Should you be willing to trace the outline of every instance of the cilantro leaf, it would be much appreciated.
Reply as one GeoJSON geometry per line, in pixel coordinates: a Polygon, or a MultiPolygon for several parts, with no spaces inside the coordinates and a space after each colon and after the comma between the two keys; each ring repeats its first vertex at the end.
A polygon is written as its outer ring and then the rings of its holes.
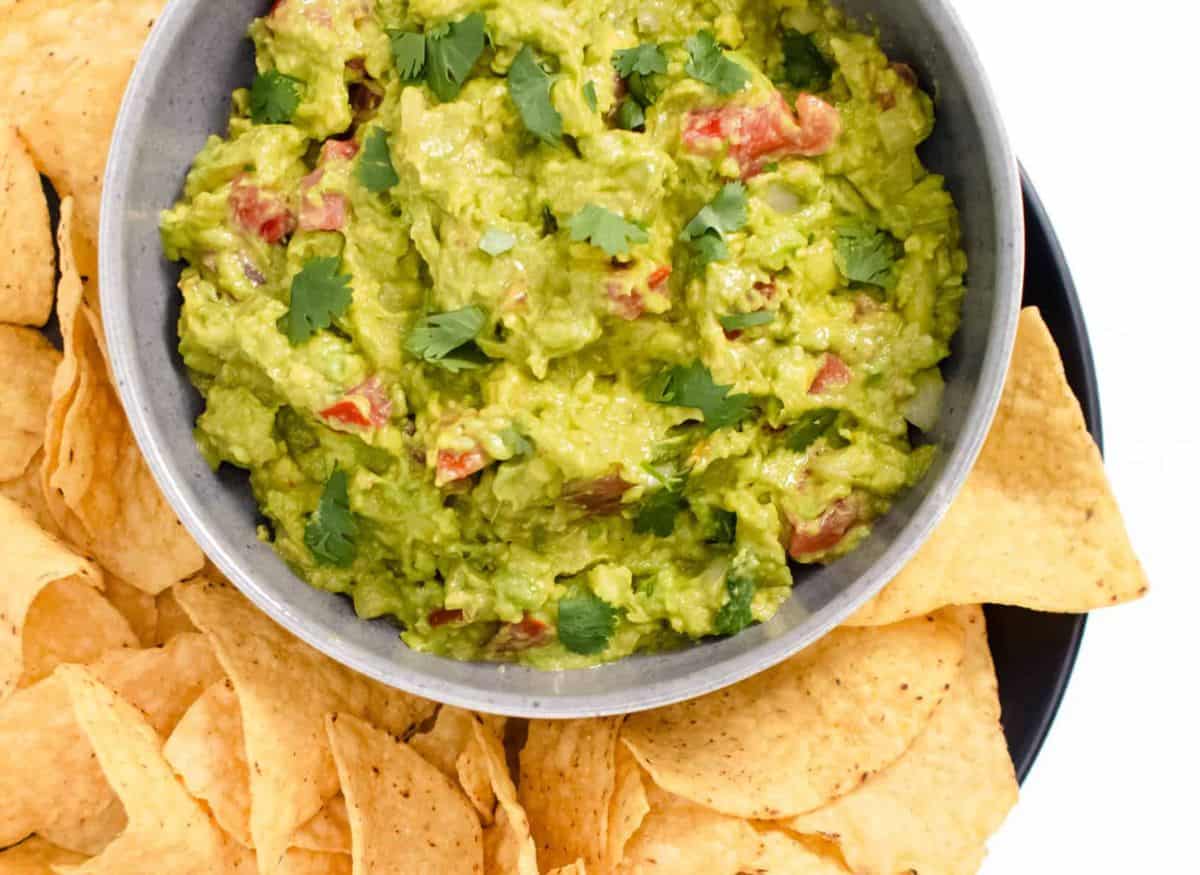
{"type": "Polygon", "coordinates": [[[897,242],[890,234],[864,221],[856,221],[844,224],[838,228],[835,246],[835,260],[839,269],[851,281],[889,288],[894,282],[894,266],[897,248],[897,242]]]}
{"type": "Polygon", "coordinates": [[[729,256],[729,250],[719,233],[711,231],[692,241],[691,243],[696,264],[701,267],[712,262],[726,260],[729,256]]]}
{"type": "Polygon", "coordinates": [[[725,580],[727,597],[714,619],[714,633],[720,635],[734,635],[753,623],[751,606],[756,589],[754,581],[747,578],[731,574],[725,580]]]}
{"type": "Polygon", "coordinates": [[[657,43],[644,43],[635,47],[616,51],[612,57],[612,63],[620,77],[627,78],[635,73],[642,76],[648,76],[667,72],[668,66],[667,58],[657,43]]]}
{"type": "Polygon", "coordinates": [[[649,383],[646,389],[646,396],[652,403],[695,408],[700,410],[708,431],[736,424],[749,416],[754,399],[748,394],[729,395],[731,386],[723,386],[715,383],[709,370],[701,361],[697,360],[687,366],[675,365],[660,374],[649,383]]]}
{"type": "Polygon", "coordinates": [[[686,483],[686,476],[670,476],[664,477],[652,471],[662,484],[662,488],[652,493],[641,503],[633,521],[633,530],[638,534],[651,533],[659,537],[668,537],[674,532],[676,516],[684,509],[686,502],[683,495],[683,489],[686,483]]]}
{"type": "Polygon", "coordinates": [[[478,248],[491,256],[497,256],[509,251],[515,246],[516,238],[514,234],[501,228],[489,227],[484,232],[479,239],[478,248]]]}
{"type": "Polygon", "coordinates": [[[605,251],[611,258],[628,252],[631,244],[647,243],[649,236],[645,229],[604,208],[589,203],[569,219],[567,224],[573,241],[587,241],[605,251]]]}
{"type": "Polygon", "coordinates": [[[761,310],[752,312],[729,314],[718,317],[723,330],[729,331],[742,330],[771,323],[775,318],[775,312],[768,310],[761,310]]]}
{"type": "Polygon", "coordinates": [[[558,606],[558,637],[566,649],[574,653],[588,655],[598,653],[604,650],[616,626],[616,609],[588,591],[585,595],[561,599],[558,606]]]}
{"type": "Polygon", "coordinates": [[[655,102],[661,90],[653,76],[643,76],[637,73],[632,73],[627,80],[629,94],[638,104],[644,108],[649,106],[655,102]]]}
{"type": "Polygon", "coordinates": [[[636,100],[627,97],[620,104],[614,117],[615,124],[621,129],[633,131],[645,126],[645,117],[643,109],[636,100]]]}
{"type": "Polygon", "coordinates": [[[458,21],[443,25],[425,34],[426,52],[425,79],[431,90],[444,103],[456,98],[483,50],[485,42],[485,20],[482,13],[475,12],[458,21]]]}
{"type": "Polygon", "coordinates": [[[293,77],[281,73],[276,70],[271,70],[257,75],[251,87],[249,100],[251,119],[256,124],[283,124],[290,121],[299,104],[301,81],[293,77]]]}
{"type": "Polygon", "coordinates": [[[786,441],[788,448],[797,452],[802,452],[818,439],[826,434],[834,425],[838,417],[838,410],[825,407],[806,411],[788,431],[786,441]]]}
{"type": "Polygon", "coordinates": [[[376,126],[365,138],[361,155],[358,162],[357,173],[358,179],[369,192],[383,192],[399,183],[399,178],[392,163],[389,145],[389,132],[376,126]]]}
{"type": "Polygon", "coordinates": [[[542,141],[555,146],[561,141],[562,129],[562,117],[551,101],[550,95],[554,80],[536,60],[530,47],[525,44],[514,60],[507,74],[509,92],[526,128],[542,141]]]}
{"type": "Polygon", "coordinates": [[[410,332],[405,342],[405,349],[416,357],[454,373],[480,367],[489,361],[473,342],[486,321],[486,315],[480,307],[470,306],[458,310],[429,315],[419,319],[410,332]]]}
{"type": "Polygon", "coordinates": [[[705,513],[700,516],[703,527],[705,542],[715,544],[732,544],[736,538],[737,516],[735,512],[716,507],[709,507],[705,513]]]}
{"type": "Polygon", "coordinates": [[[591,111],[596,112],[598,108],[598,98],[594,81],[590,80],[583,86],[582,93],[585,101],[591,111]]]}
{"type": "Polygon", "coordinates": [[[304,530],[304,541],[317,563],[345,567],[353,563],[357,550],[355,540],[358,533],[358,522],[349,505],[347,472],[335,468],[325,485],[316,510],[310,516],[304,530]]]}
{"type": "Polygon", "coordinates": [[[821,53],[810,36],[788,28],[782,36],[782,46],[784,57],[783,79],[789,84],[802,91],[818,91],[827,88],[831,81],[833,68],[821,53]]]}
{"type": "Polygon", "coordinates": [[[306,341],[317,331],[329,327],[335,319],[345,314],[351,302],[352,292],[349,275],[339,273],[342,261],[337,257],[315,257],[306,261],[300,271],[292,278],[288,312],[279,320],[279,327],[287,335],[291,345],[298,345],[306,341]]]}
{"type": "Polygon", "coordinates": [[[710,231],[715,231],[719,234],[730,233],[738,230],[744,226],[747,220],[746,188],[741,182],[726,183],[711,202],[701,209],[685,228],[682,234],[682,240],[691,240],[699,237],[710,231]]]}
{"type": "Polygon", "coordinates": [[[426,63],[426,37],[421,33],[390,30],[388,32],[394,62],[401,80],[411,82],[421,79],[426,63]]]}
{"type": "Polygon", "coordinates": [[[684,70],[691,76],[713,87],[721,94],[726,95],[736,93],[748,84],[750,77],[745,69],[727,57],[717,43],[712,33],[707,30],[702,30],[694,36],[687,39],[686,44],[689,54],[689,59],[684,70]]]}

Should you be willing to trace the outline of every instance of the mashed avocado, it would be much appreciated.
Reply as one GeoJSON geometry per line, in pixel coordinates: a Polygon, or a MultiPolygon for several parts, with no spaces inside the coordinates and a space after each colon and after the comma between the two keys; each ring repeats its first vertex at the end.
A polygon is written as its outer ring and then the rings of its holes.
{"type": "Polygon", "coordinates": [[[924,475],[934,449],[919,438],[936,420],[942,383],[938,368],[958,323],[965,266],[954,207],[941,178],[926,171],[914,151],[933,126],[931,103],[906,65],[889,63],[875,40],[819,0],[773,5],[765,0],[593,0],[568,7],[552,0],[280,0],[251,29],[259,70],[252,87],[234,92],[228,135],[210,138],[189,172],[181,201],[161,217],[165,253],[183,261],[180,353],[206,403],[195,436],[208,460],[246,468],[266,520],[260,533],[309,584],[350,596],[360,617],[394,616],[409,646],[461,659],[509,660],[546,668],[582,666],[736,631],[769,618],[790,594],[793,563],[826,563],[853,549],[898,493],[924,475]]]}

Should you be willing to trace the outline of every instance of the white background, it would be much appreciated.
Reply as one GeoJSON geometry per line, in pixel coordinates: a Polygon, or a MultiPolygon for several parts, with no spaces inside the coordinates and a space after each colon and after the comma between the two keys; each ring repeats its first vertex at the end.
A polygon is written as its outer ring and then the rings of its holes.
{"type": "Polygon", "coordinates": [[[1020,802],[992,843],[984,875],[1160,875],[1200,872],[1200,613],[1200,580],[1195,570],[1200,544],[1200,413],[1200,75],[1200,15],[1193,0],[952,0],[976,44],[997,95],[1016,151],[1036,184],[1060,236],[1081,296],[1098,366],[1108,470],[1153,588],[1145,601],[1092,615],[1075,674],[1055,726],[1025,786],[1020,802]]]}

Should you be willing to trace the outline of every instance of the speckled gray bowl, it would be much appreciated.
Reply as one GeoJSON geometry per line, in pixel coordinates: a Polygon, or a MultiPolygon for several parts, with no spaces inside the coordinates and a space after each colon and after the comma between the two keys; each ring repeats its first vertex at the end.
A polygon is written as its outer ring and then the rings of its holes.
{"type": "Polygon", "coordinates": [[[230,92],[252,79],[252,50],[244,34],[250,19],[268,6],[242,0],[172,0],[153,29],[125,96],[109,157],[102,206],[100,275],[106,329],[114,374],[137,438],[168,500],[205,551],[241,590],[279,623],[335,659],[382,681],[433,699],[480,710],[527,716],[585,716],[638,710],[693,697],[763,670],[810,644],[851,613],[891,578],[927,536],[958,490],[981,445],[1001,391],[1018,313],[1023,256],[1022,214],[1017,170],[979,61],[957,19],[942,0],[851,0],[843,5],[852,15],[875,18],[890,56],[911,62],[936,97],[938,128],[922,153],[929,166],[944,174],[962,212],[970,275],[963,324],[948,365],[944,412],[936,437],[944,451],[928,477],[893,508],[858,551],[832,566],[800,575],[793,596],[772,621],[735,636],[670,654],[638,657],[586,670],[546,673],[517,667],[453,661],[409,651],[390,622],[357,620],[347,599],[315,590],[296,577],[255,534],[256,506],[243,474],[227,468],[212,473],[198,453],[190,432],[201,405],[177,355],[178,267],[162,258],[157,227],[159,212],[177,199],[187,167],[209,133],[224,130],[230,92]]]}

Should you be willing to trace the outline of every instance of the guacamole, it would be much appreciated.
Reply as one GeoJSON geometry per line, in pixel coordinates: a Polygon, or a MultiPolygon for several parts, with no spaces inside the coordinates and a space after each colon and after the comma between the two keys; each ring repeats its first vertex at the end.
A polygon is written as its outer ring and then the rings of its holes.
{"type": "Polygon", "coordinates": [[[928,470],[942,384],[939,367],[959,320],[965,266],[955,208],[941,178],[923,168],[915,149],[933,127],[932,104],[909,67],[885,58],[875,39],[820,0],[679,2],[512,0],[280,0],[250,28],[259,72],[248,88],[234,92],[227,136],[212,136],[194,161],[180,202],[161,216],[166,255],[183,261],[179,351],[206,405],[194,434],[209,462],[246,468],[264,518],[260,533],[310,585],[350,597],[360,617],[394,617],[408,646],[455,658],[513,661],[542,668],[578,667],[736,632],[771,617],[793,588],[793,564],[827,563],[855,548],[894,499],[928,470]]]}

